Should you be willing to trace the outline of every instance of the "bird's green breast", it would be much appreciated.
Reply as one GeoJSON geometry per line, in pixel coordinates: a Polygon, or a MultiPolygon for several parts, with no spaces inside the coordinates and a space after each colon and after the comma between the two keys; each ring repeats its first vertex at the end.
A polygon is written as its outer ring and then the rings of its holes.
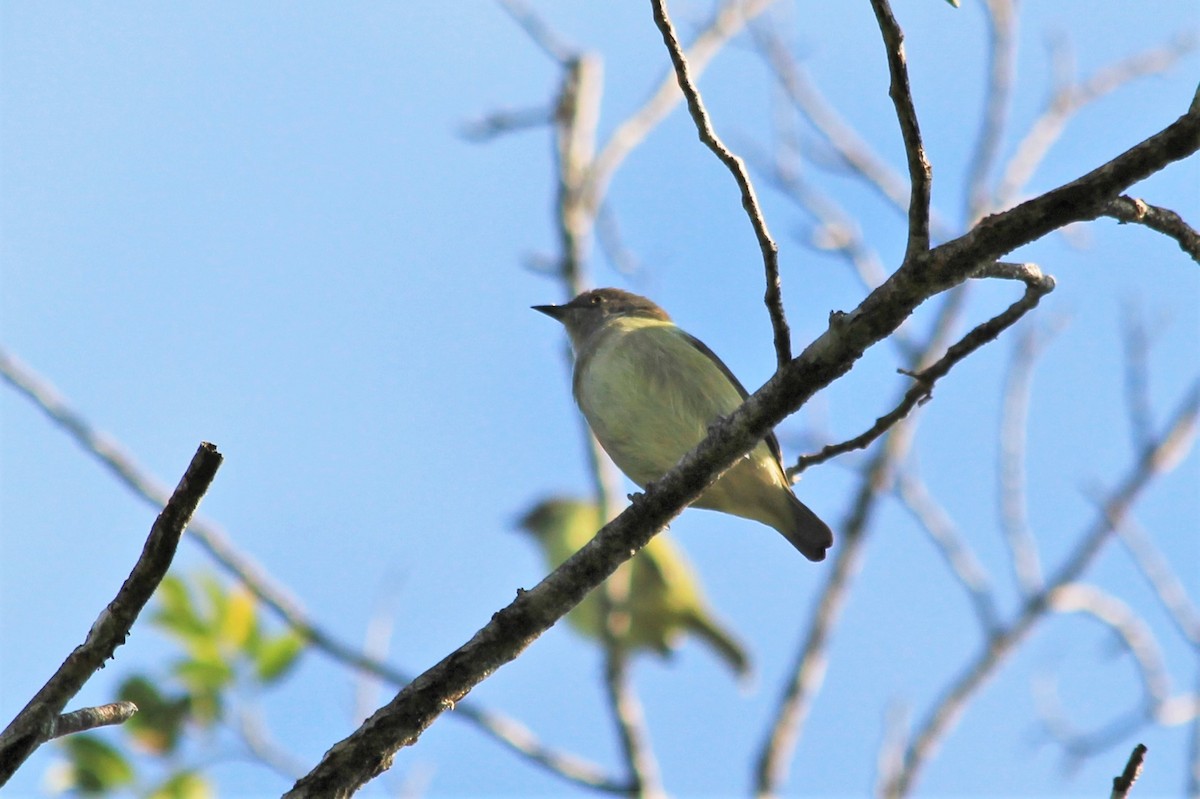
{"type": "Polygon", "coordinates": [[[639,318],[624,318],[613,321],[592,337],[577,358],[574,383],[575,398],[597,437],[619,467],[641,486],[659,477],[705,437],[709,425],[718,417],[729,414],[742,403],[741,393],[709,355],[698,349],[680,329],[670,322],[639,318]]]}

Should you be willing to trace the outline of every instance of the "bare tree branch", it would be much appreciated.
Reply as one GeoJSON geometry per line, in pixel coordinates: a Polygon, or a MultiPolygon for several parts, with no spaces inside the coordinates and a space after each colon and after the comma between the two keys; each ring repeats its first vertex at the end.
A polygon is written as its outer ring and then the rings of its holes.
{"type": "Polygon", "coordinates": [[[479,143],[486,142],[505,134],[549,124],[553,114],[546,108],[535,108],[495,111],[464,124],[459,133],[468,141],[479,143]]]}
{"type": "Polygon", "coordinates": [[[60,715],[52,722],[48,740],[106,726],[121,724],[133,717],[139,708],[132,702],[121,701],[104,705],[85,708],[60,715]]]}
{"type": "MultiPolygon", "coordinates": [[[[260,601],[287,625],[328,656],[358,671],[375,675],[399,688],[411,681],[411,677],[383,662],[366,656],[312,621],[303,608],[246,556],[233,547],[227,534],[217,525],[203,519],[194,519],[188,527],[188,532],[217,564],[245,586],[260,601]]],[[[165,489],[110,437],[98,431],[65,401],[50,384],[0,347],[0,375],[115,475],[136,495],[151,505],[161,506],[167,500],[165,489]]],[[[608,778],[600,768],[584,760],[546,747],[523,724],[465,701],[456,706],[456,715],[473,723],[500,742],[528,760],[572,781],[612,793],[624,793],[626,785],[608,778]]]]}
{"type": "Polygon", "coordinates": [[[989,53],[988,83],[986,92],[985,109],[973,157],[970,158],[966,192],[966,221],[971,226],[990,209],[989,176],[995,164],[1007,125],[1016,73],[1017,23],[1016,0],[988,0],[985,4],[989,33],[988,39],[989,53]]]}
{"type": "Polygon", "coordinates": [[[953,366],[996,337],[1030,311],[1054,288],[1054,278],[1043,274],[1035,264],[996,263],[979,269],[973,277],[994,277],[1022,280],[1027,286],[1023,296],[1002,313],[979,325],[949,349],[941,359],[921,372],[908,374],[915,381],[897,407],[877,420],[868,430],[856,437],[841,443],[827,446],[817,453],[800,457],[795,465],[788,470],[790,477],[799,474],[811,466],[847,452],[864,448],[917,407],[931,397],[934,384],[951,370],[953,366]]]}
{"type": "Polygon", "coordinates": [[[763,258],[766,288],[764,299],[772,324],[777,362],[780,367],[792,359],[790,332],[783,307],[778,262],[778,247],[770,234],[755,192],[743,160],[730,151],[717,135],[692,77],[687,59],[667,12],[666,0],[652,0],[654,19],[669,53],[679,85],[701,140],[731,172],[740,190],[742,205],[750,220],[763,258]]]}
{"type": "MultiPolygon", "coordinates": [[[[674,71],[669,71],[647,101],[615,129],[596,157],[588,175],[586,195],[593,206],[599,205],[616,170],[633,149],[658,125],[683,98],[674,71]]],[[[693,80],[698,79],[717,52],[751,20],[771,6],[775,0],[724,0],[718,8],[711,23],[697,35],[685,54],[693,80]]]]}
{"type": "Polygon", "coordinates": [[[1069,122],[1082,107],[1139,78],[1164,72],[1197,46],[1194,35],[1180,37],[1168,44],[1133,56],[1101,69],[1084,81],[1077,83],[1064,78],[1051,94],[1043,111],[1014,150],[995,189],[993,207],[1002,208],[1011,204],[1028,183],[1052,146],[1061,136],[1069,122]]]}
{"type": "MultiPolygon", "coordinates": [[[[74,649],[55,673],[0,735],[0,785],[4,785],[34,750],[55,735],[59,716],[66,704],[105,663],[125,640],[137,617],[165,575],[172,561],[180,539],[201,499],[209,487],[223,458],[213,445],[206,442],[201,444],[175,490],[156,519],[139,558],[119,591],[93,624],[84,643],[74,649]]],[[[80,723],[99,714],[86,712],[74,719],[61,721],[65,726],[80,723]]],[[[129,708],[112,712],[115,718],[129,708]]]]}
{"type": "Polygon", "coordinates": [[[1129,793],[1142,771],[1145,755],[1148,750],[1146,746],[1139,743],[1133,750],[1121,775],[1114,778],[1112,791],[1109,799],[1125,799],[1129,793]]]}
{"type": "Polygon", "coordinates": [[[970,698],[1000,667],[1017,646],[1046,615],[1056,590],[1074,581],[1088,567],[1112,533],[1115,520],[1124,519],[1144,489],[1190,447],[1197,416],[1200,412],[1200,382],[1187,395],[1164,432],[1136,460],[1106,501],[1098,518],[1080,537],[1074,549],[1042,591],[1025,600],[1016,618],[1000,632],[990,638],[982,649],[954,680],[918,726],[904,757],[902,767],[886,781],[884,795],[888,797],[903,797],[910,792],[922,768],[951,727],[957,722],[970,698]]]}
{"type": "Polygon", "coordinates": [[[631,796],[652,798],[665,797],[658,765],[648,735],[643,709],[636,693],[630,683],[627,652],[619,649],[614,642],[606,641],[605,685],[608,691],[610,707],[614,713],[616,726],[620,734],[622,749],[631,774],[631,783],[627,791],[631,796]]]}
{"type": "MultiPolygon", "coordinates": [[[[346,796],[386,768],[399,747],[411,745],[434,720],[499,667],[517,657],[524,648],[608,576],[781,421],[823,387],[847,372],[867,348],[890,334],[923,301],[980,273],[1005,253],[1075,220],[1125,190],[1129,185],[1200,148],[1200,98],[1186,116],[1083,177],[1008,211],[985,218],[969,233],[907,262],[852,312],[832,315],[829,329],[778,372],[734,413],[711,426],[708,436],[591,541],[532,590],[522,592],[514,603],[494,614],[491,621],[468,642],[411,683],[350,736],[332,747],[320,763],[293,788],[290,796],[346,796]]],[[[924,750],[940,738],[948,719],[929,724],[921,740],[924,750]]]]}
{"type": "Polygon", "coordinates": [[[998,477],[999,517],[1013,572],[1018,587],[1025,597],[1042,589],[1044,582],[1038,549],[1029,524],[1026,494],[1026,475],[1025,471],[1028,410],[1031,399],[1031,388],[1034,364],[1045,342],[1033,328],[1019,335],[1006,375],[1002,399],[998,447],[998,477]]]}
{"type": "Polygon", "coordinates": [[[1123,223],[1133,223],[1140,224],[1174,239],[1182,250],[1196,262],[1200,264],[1200,232],[1185,222],[1179,214],[1171,210],[1148,204],[1143,200],[1123,195],[1111,201],[1102,211],[1103,215],[1112,217],[1123,223]]]}
{"type": "MultiPolygon", "coordinates": [[[[790,101],[801,115],[816,129],[839,159],[892,206],[906,214],[910,200],[910,191],[905,179],[877,154],[860,134],[838,112],[810,78],[806,70],[792,59],[777,35],[766,25],[756,25],[751,28],[756,44],[790,101]]],[[[948,235],[947,225],[931,218],[931,225],[943,236],[948,235]]]]}
{"type": "Polygon", "coordinates": [[[985,636],[991,636],[1000,626],[999,615],[988,575],[980,562],[968,546],[945,511],[935,501],[923,483],[912,472],[911,468],[900,471],[896,482],[899,496],[905,506],[928,534],[970,598],[985,636]]]}
{"type": "Polygon", "coordinates": [[[1043,723],[1056,742],[1074,761],[1089,757],[1124,740],[1151,721],[1166,727],[1191,721],[1200,711],[1200,697],[1191,695],[1171,696],[1169,678],[1161,650],[1150,628],[1126,603],[1098,587],[1079,583],[1069,583],[1052,592],[1049,609],[1057,613],[1080,613],[1104,625],[1131,656],[1142,686],[1142,700],[1115,719],[1094,730],[1081,731],[1070,722],[1060,705],[1053,680],[1047,681],[1038,704],[1043,723]]]}
{"type": "Polygon", "coordinates": [[[522,0],[497,0],[502,9],[521,27],[535,44],[553,60],[561,66],[566,66],[576,57],[577,49],[569,45],[555,32],[522,0]]]}
{"type": "MultiPolygon", "coordinates": [[[[880,499],[889,490],[900,463],[906,458],[915,435],[917,418],[914,414],[890,429],[879,449],[863,467],[859,486],[846,521],[840,526],[841,538],[829,575],[820,591],[818,601],[807,624],[807,632],[798,650],[789,682],[780,698],[772,723],[760,747],[754,774],[754,792],[757,797],[774,796],[786,777],[790,759],[798,744],[809,712],[823,681],[828,659],[828,645],[853,585],[853,579],[860,571],[868,532],[880,499]]],[[[920,369],[933,361],[934,354],[942,351],[963,309],[964,286],[953,290],[938,310],[936,320],[922,347],[914,351],[908,363],[912,369],[920,369]]]]}
{"type": "Polygon", "coordinates": [[[932,170],[924,149],[908,77],[902,32],[893,14],[888,0],[870,0],[884,40],[891,82],[888,91],[895,107],[905,148],[910,180],[910,196],[908,206],[909,232],[904,260],[907,264],[928,250],[930,245],[930,213],[932,170]]]}
{"type": "Polygon", "coordinates": [[[1134,562],[1154,591],[1158,599],[1184,638],[1200,650],[1200,611],[1189,597],[1183,584],[1167,560],[1139,524],[1133,518],[1124,518],[1117,526],[1117,532],[1123,544],[1132,557],[1134,562]]]}

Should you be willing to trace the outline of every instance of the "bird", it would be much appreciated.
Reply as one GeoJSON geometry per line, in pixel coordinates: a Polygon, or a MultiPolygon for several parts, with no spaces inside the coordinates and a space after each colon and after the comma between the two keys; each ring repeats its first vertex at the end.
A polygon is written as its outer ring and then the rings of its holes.
{"type": "MultiPolygon", "coordinates": [[[[574,354],[573,395],[593,434],[616,465],[642,489],[662,476],[707,436],[709,427],[738,408],[749,393],[709,347],[674,324],[669,314],[648,298],[616,288],[586,290],[566,304],[531,306],[565,325],[574,354]]],[[[809,560],[821,561],[834,540],[830,528],[792,493],[777,439],[770,433],[705,491],[693,505],[757,521],[777,530],[809,560]]]]}
{"type": "MultiPolygon", "coordinates": [[[[624,605],[629,619],[615,642],[627,652],[651,650],[666,658],[677,649],[686,633],[697,635],[741,678],[747,678],[751,671],[750,661],[743,647],[734,636],[717,622],[702,593],[697,577],[682,551],[666,533],[660,533],[620,568],[629,570],[628,594],[624,605]]],[[[596,504],[577,498],[557,496],[542,500],[520,519],[519,526],[533,537],[540,547],[549,568],[556,568],[587,543],[603,525],[604,520],[596,504]]],[[[605,606],[597,589],[591,592],[567,614],[567,623],[583,636],[599,641],[603,640],[605,606]]]]}

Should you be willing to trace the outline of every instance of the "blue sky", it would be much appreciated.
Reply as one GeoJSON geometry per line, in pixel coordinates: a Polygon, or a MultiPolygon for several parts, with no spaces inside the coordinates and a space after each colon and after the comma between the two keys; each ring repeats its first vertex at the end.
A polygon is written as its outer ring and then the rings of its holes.
{"type": "MultiPolygon", "coordinates": [[[[545,494],[585,492],[590,484],[564,367],[562,330],[528,306],[563,300],[561,287],[526,264],[554,247],[550,131],[538,128],[479,146],[457,135],[464,123],[494,109],[544,106],[558,84],[558,70],[494,4],[374,3],[3,4],[0,8],[0,340],[164,481],[174,485],[200,440],[214,441],[227,458],[201,512],[226,527],[235,541],[343,639],[358,642],[381,604],[396,609],[389,661],[412,673],[434,664],[543,573],[540,557],[512,529],[515,516],[545,494]]],[[[1027,322],[1061,325],[1036,372],[1030,437],[1029,509],[1046,564],[1056,564],[1094,515],[1094,494],[1113,485],[1133,458],[1122,401],[1121,308],[1136,302],[1157,333],[1149,364],[1154,415],[1160,425],[1194,379],[1200,353],[1200,272],[1172,243],[1143,229],[1102,221],[1018,251],[1057,277],[1059,287],[1027,322]]],[[[79,641],[133,564],[155,515],[8,388],[0,392],[3,432],[0,490],[0,716],[10,719],[79,641]]],[[[688,644],[671,663],[639,659],[635,673],[668,789],[681,795],[744,793],[750,764],[825,568],[805,562],[769,529],[714,514],[689,510],[672,528],[697,565],[716,609],[745,638],[759,667],[756,689],[742,693],[704,649],[688,644]]],[[[979,646],[972,611],[927,540],[895,502],[885,503],[793,768],[789,792],[858,796],[870,789],[886,708],[903,702],[917,718],[979,646]]],[[[647,293],[711,346],[752,389],[767,379],[774,363],[757,249],[730,178],[677,111],[622,166],[609,197],[625,242],[643,266],[630,278],[596,257],[592,281],[647,293]]],[[[1045,625],[979,696],[922,777],[924,795],[1099,795],[1138,739],[1151,748],[1140,796],[1178,794],[1184,777],[1188,728],[1148,729],[1071,772],[1038,736],[1030,680],[1056,672],[1073,719],[1098,726],[1139,695],[1129,664],[1094,623],[1062,616],[1045,625]]],[[[1016,603],[996,521],[994,468],[1000,387],[1015,337],[1010,334],[952,372],[922,412],[919,469],[991,572],[1006,612],[1016,603]]],[[[981,102],[983,26],[977,3],[896,2],[935,178],[934,202],[954,225],[961,224],[961,187],[981,102]]],[[[548,742],[617,768],[595,650],[557,627],[472,693],[473,700],[522,720],[548,742]]],[[[903,164],[878,32],[867,4],[802,2],[773,21],[849,121],[894,165],[903,164]]],[[[1046,39],[1066,36],[1082,75],[1197,26],[1193,3],[1162,0],[1151,15],[1129,3],[1025,3],[1013,128],[1023,133],[1046,96],[1046,39]]],[[[1139,81],[1083,110],[1028,187],[1034,193],[1074,178],[1168,124],[1188,107],[1199,60],[1192,54],[1166,74],[1139,81]]],[[[411,778],[433,795],[562,793],[564,783],[516,759],[467,723],[445,716],[368,791],[375,796],[411,778]]],[[[644,4],[541,3],[564,39],[605,58],[601,136],[638,106],[666,68],[661,42],[644,4]]],[[[863,291],[841,261],[803,245],[809,221],[760,182],[767,219],[781,246],[782,281],[797,350],[823,330],[829,310],[853,308],[863,291]]],[[[314,652],[279,691],[259,699],[275,736],[305,764],[353,729],[354,681],[314,652]]],[[[904,385],[895,348],[880,346],[778,431],[791,458],[811,435],[838,441],[867,427],[904,385]]],[[[741,152],[767,147],[774,91],[745,36],[718,58],[700,82],[719,132],[741,152]]],[[[1196,597],[1200,597],[1200,460],[1194,454],[1148,492],[1137,514],[1196,597]]],[[[1171,665],[1175,691],[1195,684],[1194,657],[1116,544],[1086,575],[1144,614],[1171,665]]],[[[853,211],[889,269],[903,253],[903,218],[847,176],[815,169],[809,177],[853,211]]],[[[849,457],[806,474],[797,493],[836,529],[843,524],[859,458],[849,457]]],[[[103,703],[128,669],[154,668],[171,649],[143,626],[72,706],[103,703]]],[[[1200,221],[1195,158],[1139,185],[1134,192],[1200,221]]],[[[225,795],[278,795],[283,780],[232,757],[210,769],[225,795]]],[[[1015,286],[985,285],[973,292],[967,319],[980,322],[1016,298],[1015,286]]],[[[16,777],[13,795],[36,795],[56,752],[47,746],[16,777]]],[[[197,548],[184,545],[175,567],[183,574],[211,567],[197,548]]],[[[706,4],[672,4],[684,32],[706,16],[706,4]]]]}

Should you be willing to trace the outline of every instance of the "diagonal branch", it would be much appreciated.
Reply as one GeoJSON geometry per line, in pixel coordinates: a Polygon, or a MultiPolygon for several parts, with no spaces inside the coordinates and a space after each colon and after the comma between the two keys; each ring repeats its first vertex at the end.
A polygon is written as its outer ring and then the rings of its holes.
{"type": "Polygon", "coordinates": [[[120,701],[99,706],[84,708],[59,715],[52,723],[47,739],[53,739],[106,726],[121,724],[133,717],[138,710],[134,702],[120,701]]]}
{"type": "Polygon", "coordinates": [[[922,481],[908,468],[897,475],[897,492],[902,502],[931,538],[970,599],[985,636],[993,635],[1001,627],[994,594],[986,571],[960,534],[944,509],[938,505],[922,481]]]}
{"type": "Polygon", "coordinates": [[[1121,775],[1113,779],[1113,785],[1110,799],[1125,799],[1128,795],[1134,784],[1139,777],[1143,768],[1145,754],[1149,749],[1143,744],[1139,743],[1134,748],[1121,775]]]}
{"type": "MultiPolygon", "coordinates": [[[[785,778],[791,757],[797,746],[808,714],[822,685],[827,664],[829,644],[864,558],[867,535],[881,499],[892,483],[899,465],[909,452],[916,433],[917,416],[902,421],[889,431],[883,444],[862,469],[860,482],[847,519],[841,526],[842,535],[829,576],[821,590],[791,672],[791,679],[780,699],[767,735],[760,748],[754,775],[754,793],[760,797],[773,796],[785,778]]],[[[938,310],[935,323],[920,348],[914,350],[908,362],[911,369],[921,369],[943,348],[963,309],[964,287],[952,291],[938,310]]]]}
{"type": "Polygon", "coordinates": [[[885,781],[884,796],[901,797],[909,795],[922,768],[963,713],[969,700],[999,669],[1020,643],[1047,614],[1055,591],[1072,582],[1090,565],[1112,534],[1115,524],[1126,517],[1135,502],[1155,478],[1176,462],[1190,446],[1200,407],[1200,382],[1186,396],[1165,430],[1138,457],[1105,502],[1095,521],[1082,534],[1073,550],[1043,590],[1024,601],[1016,618],[1005,628],[990,638],[943,694],[916,729],[899,769],[885,781]]]}
{"type": "MultiPolygon", "coordinates": [[[[411,683],[350,736],[333,746],[315,768],[297,783],[288,796],[347,796],[387,768],[398,749],[412,744],[441,715],[489,675],[518,656],[537,637],[607,577],[774,428],[824,386],[846,373],[868,348],[892,333],[917,307],[931,297],[970,278],[1005,253],[1069,223],[1126,189],[1131,184],[1200,148],[1200,103],[1197,99],[1188,115],[1081,178],[1006,212],[986,218],[971,232],[906,263],[852,312],[832,314],[829,328],[735,411],[710,427],[707,437],[642,494],[587,545],[534,588],[520,593],[516,601],[500,611],[469,641],[411,683]]],[[[936,742],[946,723],[939,722],[933,738],[936,742]]]]}
{"type": "Polygon", "coordinates": [[[1178,244],[1181,250],[1198,263],[1200,263],[1200,232],[1191,226],[1177,213],[1171,210],[1148,204],[1143,200],[1123,195],[1114,199],[1102,209],[1101,214],[1114,218],[1123,224],[1130,223],[1140,224],[1174,239],[1178,244]]]}
{"type": "Polygon", "coordinates": [[[565,42],[522,0],[497,0],[498,4],[544,53],[561,66],[567,66],[574,57],[577,51],[565,42]]]}
{"type": "Polygon", "coordinates": [[[978,326],[947,350],[944,356],[927,368],[918,373],[908,373],[915,381],[896,408],[878,419],[867,431],[847,441],[825,447],[817,453],[799,458],[796,465],[788,469],[789,476],[795,476],[811,466],[828,460],[840,454],[864,448],[906,416],[915,408],[931,398],[933,385],[959,362],[985,344],[994,340],[1005,330],[1038,305],[1040,299],[1054,289],[1054,279],[1042,273],[1036,265],[999,262],[976,271],[973,277],[993,277],[1022,280],[1027,285],[1024,295],[1003,312],[978,326]]]}
{"type": "MultiPolygon", "coordinates": [[[[598,206],[616,170],[629,154],[671,111],[683,99],[675,73],[671,72],[665,76],[653,93],[639,109],[617,126],[597,155],[588,175],[586,195],[593,206],[598,206]]],[[[751,20],[768,9],[776,0],[723,0],[712,21],[694,40],[686,52],[690,72],[694,79],[701,75],[718,51],[751,20]]]]}
{"type": "MultiPolygon", "coordinates": [[[[805,70],[790,57],[778,36],[764,24],[752,27],[755,42],[781,85],[788,99],[805,119],[818,131],[836,156],[854,173],[858,175],[891,206],[906,213],[910,202],[910,191],[904,177],[874,151],[868,142],[837,111],[812,81],[805,70]]],[[[948,235],[948,227],[933,217],[930,225],[942,235],[948,235]]]]}
{"type": "Polygon", "coordinates": [[[732,152],[717,135],[692,77],[687,59],[667,12],[666,0],[652,0],[654,17],[670,56],[678,82],[701,140],[731,172],[740,190],[742,205],[750,220],[763,258],[766,287],[764,300],[770,316],[778,365],[782,366],[792,359],[790,333],[783,307],[778,264],[778,247],[768,230],[767,225],[743,160],[732,152]]]}
{"type": "Polygon", "coordinates": [[[201,444],[175,490],[156,519],[139,558],[115,597],[100,614],[89,631],[86,640],[71,653],[55,673],[0,735],[0,787],[40,745],[54,736],[59,716],[66,704],[106,662],[126,639],[135,621],[168,570],[180,540],[197,506],[211,484],[223,458],[213,445],[206,442],[201,444]]]}
{"type": "Polygon", "coordinates": [[[1132,519],[1127,518],[1117,525],[1117,532],[1123,544],[1129,552],[1136,566],[1146,579],[1161,604],[1184,638],[1196,649],[1200,651],[1200,610],[1190,598],[1184,585],[1165,556],[1160,552],[1147,532],[1132,519]]]}
{"type": "Polygon", "coordinates": [[[1050,149],[1061,136],[1072,117],[1084,106],[1101,98],[1136,79],[1166,71],[1182,57],[1196,47],[1195,37],[1183,36],[1168,44],[1139,54],[1107,66],[1080,83],[1063,80],[1050,96],[1045,108],[1016,147],[1006,166],[995,190],[993,203],[994,207],[1004,207],[1012,203],[1030,180],[1050,149]]]}
{"type": "MultiPolygon", "coordinates": [[[[225,531],[217,525],[203,519],[194,519],[187,531],[218,565],[242,583],[260,601],[292,629],[333,659],[361,672],[372,674],[398,687],[407,684],[413,678],[382,661],[367,656],[315,623],[297,601],[248,558],[234,547],[225,531]]],[[[166,490],[110,437],[98,431],[47,382],[0,347],[0,375],[107,468],[133,493],[151,505],[161,506],[167,499],[166,490]]],[[[624,783],[611,779],[597,766],[574,756],[556,751],[542,744],[528,728],[514,720],[471,703],[461,703],[454,714],[475,724],[499,742],[527,759],[571,781],[613,793],[625,793],[624,783]]]]}

